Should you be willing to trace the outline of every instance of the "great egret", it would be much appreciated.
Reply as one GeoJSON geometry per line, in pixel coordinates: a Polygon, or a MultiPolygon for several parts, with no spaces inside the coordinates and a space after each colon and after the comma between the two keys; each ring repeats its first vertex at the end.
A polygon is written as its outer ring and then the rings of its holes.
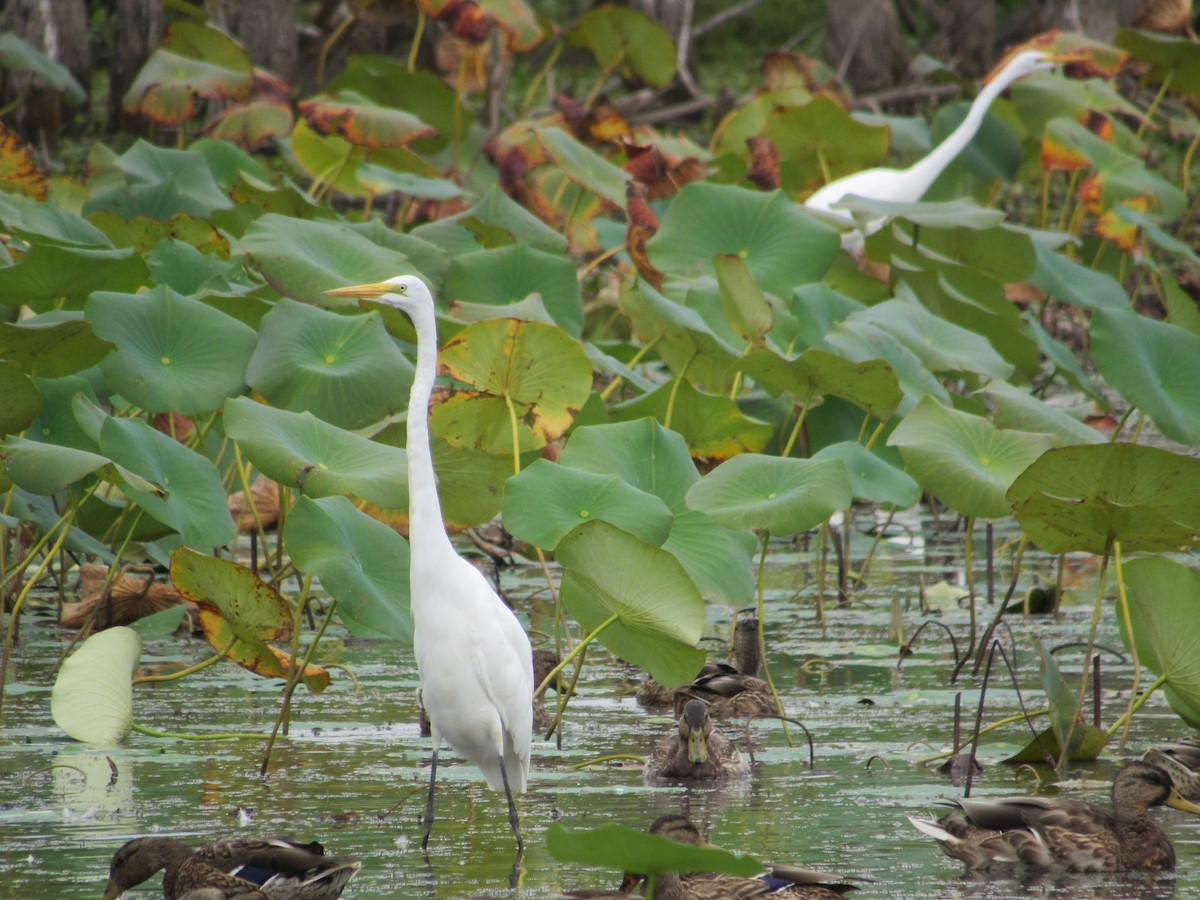
{"type": "MultiPolygon", "coordinates": [[[[846,221],[853,221],[852,215],[846,210],[833,206],[851,194],[875,200],[898,202],[914,202],[919,201],[941,173],[969,143],[979,129],[992,102],[1014,82],[1034,72],[1051,70],[1063,60],[1041,51],[1028,50],[1017,54],[984,86],[972,104],[965,118],[955,130],[926,156],[907,168],[901,169],[881,167],[864,170],[828,183],[805,200],[804,206],[846,221]]],[[[843,245],[848,249],[861,250],[864,236],[856,229],[843,235],[843,245]]],[[[867,224],[867,234],[879,229],[883,220],[867,224]]]]}
{"type": "Polygon", "coordinates": [[[647,763],[644,773],[646,780],[652,783],[663,779],[708,780],[744,776],[749,775],[749,764],[726,736],[714,729],[705,704],[699,700],[690,700],[684,706],[678,721],[678,732],[666,736],[659,742],[647,763]]]}
{"type": "Polygon", "coordinates": [[[914,827],[936,839],[946,855],[963,861],[968,870],[1040,869],[1082,871],[1174,870],[1176,858],[1170,839],[1147,815],[1150,808],[1164,804],[1189,812],[1200,812],[1200,807],[1181,797],[1164,770],[1148,763],[1132,760],[1116,773],[1112,788],[1112,811],[1080,800],[1039,797],[1017,797],[980,800],[958,799],[945,802],[958,807],[937,822],[909,817],[914,827]]]}
{"type": "Polygon", "coordinates": [[[432,826],[438,750],[445,739],[456,753],[480,767],[490,789],[506,791],[510,820],[521,855],[523,844],[513,794],[525,791],[530,761],[533,680],[531,645],[521,625],[477,568],[457,554],[445,531],[432,461],[427,418],[430,397],[436,374],[437,339],[433,297],[424,283],[415,276],[397,276],[382,282],[329,290],[327,295],[373,299],[393,306],[409,316],[417,334],[417,364],[407,412],[407,444],[411,604],[414,626],[414,651],[419,673],[422,700],[430,721],[433,751],[422,848],[426,849],[432,826]]]}
{"type": "Polygon", "coordinates": [[[335,900],[362,866],[360,860],[342,856],[326,856],[320,843],[299,844],[283,839],[225,838],[196,850],[171,837],[148,837],[130,840],[115,852],[110,867],[110,876],[103,896],[104,900],[113,900],[164,868],[163,895],[170,900],[186,896],[241,897],[268,897],[277,900],[335,900]]]}

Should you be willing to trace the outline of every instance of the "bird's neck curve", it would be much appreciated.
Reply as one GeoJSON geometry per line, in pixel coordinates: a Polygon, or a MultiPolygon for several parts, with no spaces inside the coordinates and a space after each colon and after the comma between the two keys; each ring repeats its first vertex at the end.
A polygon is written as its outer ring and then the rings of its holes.
{"type": "Polygon", "coordinates": [[[432,458],[428,423],[429,403],[436,376],[437,345],[436,322],[432,307],[422,304],[409,312],[417,335],[417,360],[407,413],[407,459],[409,499],[409,543],[413,562],[439,557],[443,551],[454,552],[445,531],[432,458]]]}
{"type": "Polygon", "coordinates": [[[984,86],[972,104],[965,118],[934,150],[907,170],[907,184],[914,189],[919,189],[918,197],[923,195],[946,167],[950,165],[977,133],[992,103],[1018,76],[1002,72],[999,76],[984,86]]]}

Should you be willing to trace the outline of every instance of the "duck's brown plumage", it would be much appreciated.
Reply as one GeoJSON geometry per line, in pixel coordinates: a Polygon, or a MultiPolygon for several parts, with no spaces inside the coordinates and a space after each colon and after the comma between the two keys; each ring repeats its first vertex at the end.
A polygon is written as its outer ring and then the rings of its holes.
{"type": "Polygon", "coordinates": [[[1160,766],[1169,776],[1174,786],[1181,796],[1190,801],[1200,803],[1200,739],[1190,738],[1150,748],[1143,756],[1144,761],[1160,766]]]}
{"type": "Polygon", "coordinates": [[[1153,807],[1165,804],[1200,812],[1200,806],[1189,804],[1173,788],[1167,773],[1157,766],[1135,761],[1126,764],[1114,778],[1111,810],[1079,800],[1038,797],[1019,797],[990,800],[961,799],[948,802],[959,807],[936,822],[909,817],[915,826],[936,839],[947,855],[963,861],[969,870],[1037,869],[1083,872],[1175,869],[1175,853],[1168,836],[1146,814],[1153,807]]]}
{"type": "Polygon", "coordinates": [[[694,700],[686,703],[678,719],[678,728],[659,742],[645,768],[645,777],[649,780],[683,779],[690,780],[703,780],[745,776],[749,773],[749,765],[730,740],[714,728],[706,706],[700,701],[694,700]]]}
{"type": "Polygon", "coordinates": [[[362,865],[360,861],[349,857],[326,856],[320,843],[300,844],[283,839],[227,838],[195,850],[177,839],[164,837],[147,837],[131,840],[115,852],[110,867],[110,876],[103,896],[104,900],[111,900],[164,869],[163,892],[166,900],[329,900],[338,897],[362,865]]]}
{"type": "MultiPolygon", "coordinates": [[[[835,875],[804,870],[789,866],[775,866],[767,876],[750,878],[718,873],[661,873],[656,876],[652,900],[749,900],[767,895],[785,897],[795,900],[840,900],[844,894],[858,888],[835,875]]],[[[706,845],[696,826],[684,816],[667,815],[659,818],[650,827],[651,833],[683,843],[706,845]]],[[[633,876],[626,876],[627,885],[633,876]]]]}
{"type": "Polygon", "coordinates": [[[639,689],[637,698],[640,705],[651,706],[672,704],[678,715],[685,703],[695,698],[709,706],[710,715],[716,718],[731,718],[778,714],[768,682],[758,677],[761,667],[761,656],[757,617],[749,616],[738,621],[735,627],[733,650],[736,666],[720,663],[707,663],[696,678],[689,684],[673,689],[666,688],[648,676],[639,689]]]}

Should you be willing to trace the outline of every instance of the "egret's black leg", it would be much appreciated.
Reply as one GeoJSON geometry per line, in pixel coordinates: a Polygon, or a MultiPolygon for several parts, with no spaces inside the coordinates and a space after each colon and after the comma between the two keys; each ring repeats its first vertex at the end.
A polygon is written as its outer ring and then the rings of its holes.
{"type": "Polygon", "coordinates": [[[435,745],[432,756],[430,779],[425,818],[425,828],[421,846],[423,852],[427,852],[427,846],[434,819],[434,796],[438,753],[438,749],[435,745]]]}
{"type": "Polygon", "coordinates": [[[504,761],[503,755],[501,755],[499,761],[500,765],[500,769],[508,803],[509,817],[509,821],[516,837],[518,852],[518,859],[523,853],[523,842],[519,824],[519,818],[513,795],[510,788],[504,761]]]}

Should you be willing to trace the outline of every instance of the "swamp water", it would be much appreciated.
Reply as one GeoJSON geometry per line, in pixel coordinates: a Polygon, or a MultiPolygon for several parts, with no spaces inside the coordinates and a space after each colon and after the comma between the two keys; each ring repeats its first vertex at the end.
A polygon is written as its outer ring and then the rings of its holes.
{"type": "MultiPolygon", "coordinates": [[[[615,754],[647,755],[654,742],[675,728],[667,718],[634,703],[635,674],[599,647],[592,652],[562,729],[562,747],[535,738],[529,791],[519,801],[527,848],[517,897],[536,897],[567,889],[617,886],[620,874],[556,862],[545,849],[545,831],[555,820],[580,829],[615,822],[642,828],[663,812],[686,812],[720,846],[771,860],[875,879],[856,898],[1200,898],[1200,819],[1166,809],[1155,813],[1175,843],[1180,865],[1173,878],[1077,877],[1030,881],[969,879],[904,817],[937,813],[933,800],[962,793],[922,760],[949,749],[955,691],[963,689],[964,721],[973,721],[979,681],[967,672],[952,687],[953,652],[943,629],[927,628],[899,670],[896,644],[888,639],[892,597],[902,598],[908,635],[927,617],[919,609],[919,585],[962,581],[961,537],[915,542],[906,537],[930,524],[914,518],[881,545],[866,588],[849,608],[829,607],[826,624],[816,625],[813,554],[774,543],[768,565],[768,661],[789,715],[804,721],[816,743],[816,768],[810,770],[802,733],[792,726],[796,747],[787,747],[780,724],[758,719],[748,728],[754,754],[752,778],[718,787],[645,787],[637,762],[623,760],[577,770],[582,762],[615,754]]],[[[277,742],[267,780],[258,777],[264,740],[194,742],[132,734],[121,747],[93,748],[70,741],[49,719],[50,667],[67,639],[46,617],[26,617],[10,671],[0,735],[0,898],[99,898],[113,851],[133,835],[170,834],[197,845],[224,834],[283,835],[324,842],[328,852],[362,857],[364,865],[346,898],[514,896],[507,888],[514,849],[502,795],[484,790],[478,770],[443,753],[429,866],[419,850],[430,745],[417,734],[416,677],[410,647],[351,639],[339,628],[327,631],[320,660],[353,669],[360,687],[335,668],[333,684],[320,696],[297,692],[290,737],[277,742]]],[[[135,688],[135,720],[148,728],[197,734],[231,731],[271,731],[281,687],[224,662],[179,682],[135,688]]],[[[1067,785],[1038,787],[1049,771],[998,764],[1030,739],[1026,725],[1012,725],[984,738],[975,796],[1049,791],[1101,801],[1121,760],[1188,730],[1157,696],[1137,714],[1124,755],[1114,740],[1098,763],[1069,766],[1067,785]]],[[[1086,638],[1096,575],[1094,561],[1082,558],[1068,576],[1071,587],[1061,619],[1009,617],[1027,706],[1043,707],[1033,636],[1048,646],[1086,638]]],[[[534,628],[549,630],[545,587],[535,566],[520,565],[503,573],[504,590],[523,612],[534,606],[534,628]]],[[[174,637],[146,641],[142,667],[178,667],[211,654],[203,640],[174,637]]],[[[1105,656],[1103,723],[1111,724],[1125,708],[1132,667],[1105,656]]],[[[991,682],[985,723],[1018,711],[1017,696],[1005,676],[991,682]]],[[[968,613],[951,605],[931,615],[952,628],[965,647],[968,613]]],[[[1054,577],[1050,560],[1027,557],[1021,587],[1054,577]]],[[[731,610],[709,607],[709,635],[727,638],[731,610]]],[[[1081,652],[1067,649],[1057,659],[1076,685],[1081,652]]],[[[1110,604],[1098,640],[1120,648],[1110,604]]],[[[720,725],[745,751],[747,730],[738,722],[720,725]]],[[[157,877],[132,896],[162,896],[157,877]]],[[[855,534],[855,560],[870,540],[855,534]]],[[[981,604],[981,622],[996,610],[981,604]]]]}

